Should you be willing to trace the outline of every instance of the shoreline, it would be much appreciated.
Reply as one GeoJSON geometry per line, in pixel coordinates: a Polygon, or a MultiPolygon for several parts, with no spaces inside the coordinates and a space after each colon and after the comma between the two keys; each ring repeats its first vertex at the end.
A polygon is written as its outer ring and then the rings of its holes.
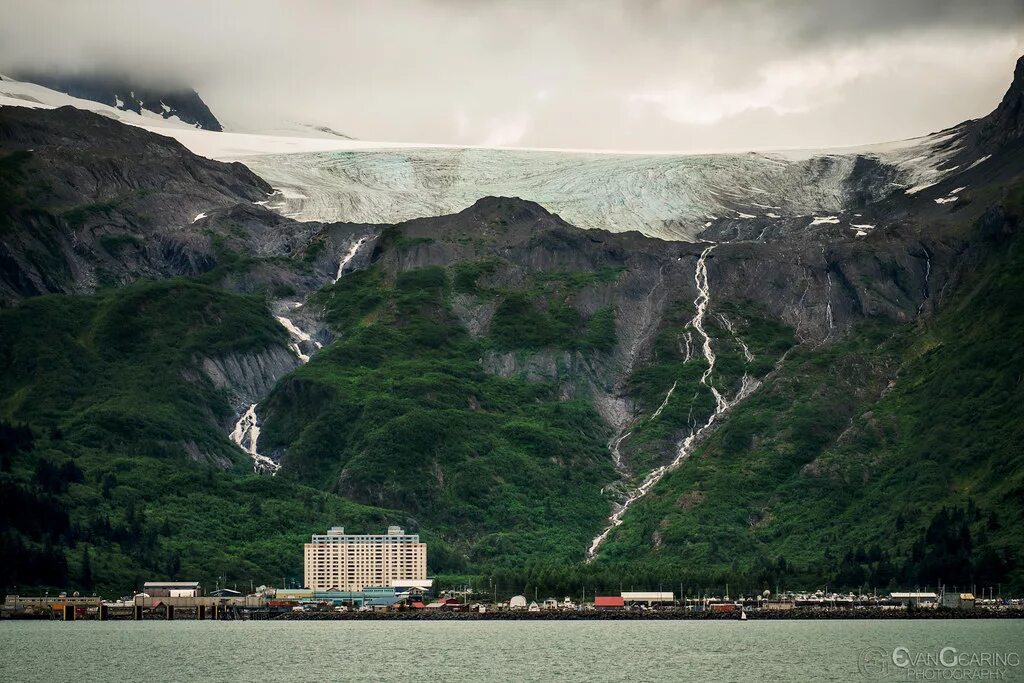
{"type": "MultiPolygon", "coordinates": [[[[734,621],[741,620],[738,612],[699,612],[680,610],[615,610],[592,612],[451,612],[430,613],[414,612],[330,612],[286,613],[266,618],[279,621],[386,620],[434,621],[455,620],[550,620],[574,621],[641,620],[734,621]]],[[[897,620],[1024,619],[1024,610],[886,610],[867,609],[863,610],[810,610],[746,611],[748,621],[797,620],[897,620]]]]}
{"type": "MultiPolygon", "coordinates": [[[[257,610],[246,611],[218,620],[227,621],[502,621],[741,621],[739,612],[693,611],[667,609],[663,610],[620,610],[573,612],[533,612],[521,611],[483,612],[457,611],[437,612],[405,611],[381,612],[283,612],[275,614],[257,610]]],[[[995,620],[1024,619],[1024,609],[982,610],[938,609],[894,610],[869,609],[809,610],[754,610],[746,612],[748,621],[851,620],[995,620]]],[[[44,615],[5,615],[2,621],[61,621],[44,615]]],[[[110,614],[104,621],[136,621],[131,616],[110,614]]],[[[147,613],[141,621],[168,621],[165,617],[157,613],[147,613]]],[[[93,615],[79,615],[75,621],[100,621],[93,615]]],[[[182,616],[172,621],[196,621],[195,617],[182,616]]]]}

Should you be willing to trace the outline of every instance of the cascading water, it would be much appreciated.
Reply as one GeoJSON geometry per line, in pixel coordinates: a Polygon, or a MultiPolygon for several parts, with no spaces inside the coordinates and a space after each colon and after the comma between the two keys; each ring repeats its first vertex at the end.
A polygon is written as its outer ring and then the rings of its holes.
{"type": "Polygon", "coordinates": [[[827,292],[827,307],[826,309],[829,332],[826,338],[830,337],[834,329],[834,322],[833,311],[831,302],[832,280],[830,270],[827,274],[828,289],[827,292]]]}
{"type": "Polygon", "coordinates": [[[260,432],[259,421],[256,412],[257,404],[251,404],[238,421],[230,435],[231,440],[246,452],[252,459],[254,472],[268,472],[274,476],[280,468],[280,465],[270,458],[259,453],[257,449],[260,432]]]}
{"type": "Polygon", "coordinates": [[[676,380],[669,389],[662,402],[656,410],[650,417],[648,421],[656,419],[662,412],[667,405],[670,399],[676,388],[678,382],[676,380]]]}
{"type": "Polygon", "coordinates": [[[739,337],[731,320],[730,320],[723,314],[716,315],[733,338],[740,346],[744,354],[745,359],[748,363],[754,361],[755,357],[750,351],[746,343],[739,337]]]}
{"type": "Polygon", "coordinates": [[[274,316],[277,321],[287,330],[292,340],[289,344],[289,349],[292,350],[302,363],[309,362],[310,356],[302,351],[302,344],[312,344],[318,350],[322,347],[321,343],[312,339],[311,335],[301,330],[289,319],[283,316],[274,316]]]}
{"type": "MultiPolygon", "coordinates": [[[[281,466],[271,458],[258,453],[258,441],[260,433],[260,424],[256,412],[257,404],[253,403],[242,415],[228,437],[249,455],[253,462],[254,473],[268,472],[275,475],[281,466]]],[[[310,354],[322,348],[322,344],[300,328],[290,319],[281,314],[273,316],[288,332],[290,339],[288,347],[303,364],[310,360],[310,354]],[[309,354],[303,351],[304,344],[309,354]]],[[[345,269],[368,238],[364,236],[352,244],[347,253],[340,261],[334,282],[338,281],[344,273],[345,269]]],[[[302,305],[301,301],[285,305],[287,308],[294,309],[302,305]]]]}
{"type": "MultiPolygon", "coordinates": [[[[608,519],[608,523],[603,532],[593,539],[587,553],[588,562],[595,558],[601,546],[615,528],[621,524],[626,513],[635,503],[643,498],[665,475],[679,467],[691,454],[698,440],[710,429],[723,413],[750,395],[761,383],[745,374],[739,391],[732,401],[726,400],[709,381],[713,371],[716,359],[709,336],[702,325],[710,300],[710,292],[706,259],[713,249],[713,245],[706,248],[699,257],[694,276],[698,294],[694,302],[696,310],[691,325],[703,339],[702,351],[708,365],[699,382],[711,390],[716,400],[716,409],[702,426],[693,430],[679,445],[674,459],[669,463],[651,471],[637,488],[633,490],[608,519]]],[[[613,452],[614,457],[619,445],[616,441],[613,452]]]]}
{"type": "Polygon", "coordinates": [[[631,434],[631,431],[624,431],[612,440],[609,445],[613,457],[613,461],[616,468],[622,468],[622,457],[620,448],[621,443],[631,434]]]}
{"type": "Polygon", "coordinates": [[[363,244],[367,241],[368,236],[362,237],[352,244],[348,252],[340,259],[339,264],[334,282],[337,283],[343,275],[346,267],[356,255],[363,244]]]}
{"type": "Polygon", "coordinates": [[[679,350],[684,356],[683,364],[688,363],[692,358],[692,333],[688,331],[684,334],[685,344],[685,350],[681,341],[679,344],[679,350]]]}
{"type": "Polygon", "coordinates": [[[826,295],[827,304],[826,309],[828,327],[829,331],[822,343],[826,342],[832,336],[834,329],[834,322],[833,311],[831,302],[832,282],[830,267],[827,259],[825,256],[824,245],[821,249],[822,258],[825,262],[827,281],[828,285],[826,295]]]}
{"type": "Polygon", "coordinates": [[[728,402],[713,385],[707,382],[713,371],[716,358],[711,345],[711,339],[703,327],[704,319],[710,299],[706,259],[715,246],[713,245],[706,248],[702,253],[698,261],[695,272],[695,281],[698,291],[698,295],[694,302],[696,309],[695,315],[691,322],[692,327],[703,337],[702,351],[708,365],[699,382],[711,390],[716,402],[716,414],[722,411],[728,406],[728,402]]]}
{"type": "Polygon", "coordinates": [[[930,299],[930,278],[931,266],[930,253],[925,247],[926,264],[923,289],[923,298],[916,312],[919,314],[923,311],[925,304],[930,299]]]}

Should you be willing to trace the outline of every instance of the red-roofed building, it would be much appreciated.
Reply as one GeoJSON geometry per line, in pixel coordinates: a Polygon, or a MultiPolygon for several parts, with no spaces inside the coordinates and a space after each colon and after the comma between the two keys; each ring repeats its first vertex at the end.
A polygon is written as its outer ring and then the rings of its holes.
{"type": "Polygon", "coordinates": [[[594,605],[598,609],[622,609],[624,606],[624,599],[619,596],[596,596],[594,605]]]}
{"type": "Polygon", "coordinates": [[[419,601],[415,601],[410,604],[410,608],[411,607],[415,609],[423,609],[425,608],[425,604],[419,601]]]}

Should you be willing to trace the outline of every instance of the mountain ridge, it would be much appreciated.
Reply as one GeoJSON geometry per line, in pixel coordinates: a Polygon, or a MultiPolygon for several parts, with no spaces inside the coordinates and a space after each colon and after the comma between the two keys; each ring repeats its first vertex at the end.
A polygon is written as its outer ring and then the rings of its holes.
{"type": "Polygon", "coordinates": [[[166,119],[173,117],[201,129],[219,132],[223,130],[222,125],[196,91],[188,87],[162,86],[144,83],[139,79],[123,75],[99,73],[59,73],[50,71],[17,70],[11,73],[16,79],[37,84],[76,97],[101,103],[125,111],[132,111],[141,115],[143,110],[156,114],[166,119]]]}

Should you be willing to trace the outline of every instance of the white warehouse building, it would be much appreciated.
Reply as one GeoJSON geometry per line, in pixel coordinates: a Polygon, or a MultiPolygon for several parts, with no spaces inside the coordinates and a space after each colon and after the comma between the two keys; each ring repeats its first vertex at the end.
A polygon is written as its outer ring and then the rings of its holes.
{"type": "Polygon", "coordinates": [[[660,604],[674,604],[674,593],[670,592],[650,591],[648,592],[622,592],[621,596],[625,604],[645,604],[649,605],[660,604]]]}

